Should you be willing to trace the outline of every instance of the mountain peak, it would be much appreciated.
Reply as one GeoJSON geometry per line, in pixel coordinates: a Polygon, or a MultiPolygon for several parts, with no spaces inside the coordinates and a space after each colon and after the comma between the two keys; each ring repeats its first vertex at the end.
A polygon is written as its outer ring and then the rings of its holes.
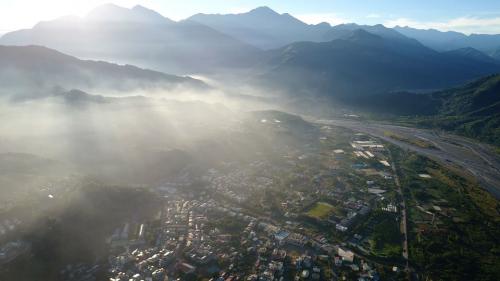
{"type": "Polygon", "coordinates": [[[136,6],[131,9],[126,8],[112,4],[104,4],[95,8],[88,13],[86,17],[87,20],[103,22],[130,22],[153,23],[168,23],[172,21],[164,17],[155,11],[144,7],[139,5],[136,6]]]}
{"type": "Polygon", "coordinates": [[[315,25],[318,27],[330,28],[331,26],[331,24],[327,22],[321,22],[315,25]]]}
{"type": "Polygon", "coordinates": [[[150,11],[154,11],[141,5],[136,5],[131,9],[134,10],[141,10],[150,11]]]}
{"type": "Polygon", "coordinates": [[[248,14],[266,15],[279,15],[277,12],[266,6],[262,6],[254,9],[247,13],[250,13],[248,14]]]}
{"type": "Polygon", "coordinates": [[[485,62],[496,63],[497,63],[494,58],[489,56],[482,52],[472,47],[465,47],[446,52],[447,54],[471,58],[485,62]]]}
{"type": "Polygon", "coordinates": [[[137,5],[130,9],[134,12],[150,19],[154,19],[159,22],[165,22],[163,21],[174,22],[168,18],[165,17],[156,11],[152,9],[145,7],[141,5],[137,5]]]}
{"type": "Polygon", "coordinates": [[[360,28],[352,31],[352,33],[345,37],[347,38],[344,38],[353,41],[368,41],[379,40],[383,38],[377,35],[360,28]]]}
{"type": "Polygon", "coordinates": [[[126,12],[128,9],[119,6],[111,3],[107,3],[101,5],[94,8],[87,14],[87,18],[92,18],[106,15],[112,13],[126,12]]]}

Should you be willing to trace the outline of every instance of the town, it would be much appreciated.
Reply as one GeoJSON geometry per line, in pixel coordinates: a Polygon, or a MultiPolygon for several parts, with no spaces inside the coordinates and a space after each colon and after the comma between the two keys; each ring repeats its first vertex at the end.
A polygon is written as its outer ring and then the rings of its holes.
{"type": "MultiPolygon", "coordinates": [[[[129,280],[344,280],[399,280],[405,276],[404,238],[400,232],[401,216],[401,201],[394,178],[390,156],[382,143],[364,134],[352,133],[323,125],[320,129],[319,138],[303,149],[296,147],[278,147],[276,153],[283,153],[281,162],[263,157],[247,164],[225,163],[209,170],[200,179],[206,184],[197,192],[185,190],[191,184],[184,176],[156,188],[155,192],[164,202],[155,217],[147,221],[129,221],[118,227],[108,237],[111,253],[107,265],[110,281],[129,280]],[[285,174],[289,175],[286,181],[281,177],[285,174]]],[[[64,273],[67,280],[92,280],[92,273],[102,265],[70,268],[64,273]]],[[[280,127],[279,119],[269,122],[261,120],[262,125],[280,127]]]]}

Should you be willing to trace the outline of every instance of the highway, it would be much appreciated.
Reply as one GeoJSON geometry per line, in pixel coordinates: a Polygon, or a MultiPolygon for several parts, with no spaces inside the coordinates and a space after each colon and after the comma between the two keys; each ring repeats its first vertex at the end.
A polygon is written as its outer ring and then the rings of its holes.
{"type": "Polygon", "coordinates": [[[401,147],[431,158],[445,164],[454,164],[468,172],[476,178],[480,185],[492,194],[495,198],[500,199],[500,155],[494,151],[492,146],[463,137],[439,131],[406,127],[369,121],[361,121],[346,119],[322,119],[320,120],[303,117],[308,121],[319,124],[343,127],[374,136],[401,147]],[[426,148],[418,146],[408,142],[396,140],[386,135],[388,131],[407,138],[412,139],[418,138],[431,143],[438,148],[426,148]]]}

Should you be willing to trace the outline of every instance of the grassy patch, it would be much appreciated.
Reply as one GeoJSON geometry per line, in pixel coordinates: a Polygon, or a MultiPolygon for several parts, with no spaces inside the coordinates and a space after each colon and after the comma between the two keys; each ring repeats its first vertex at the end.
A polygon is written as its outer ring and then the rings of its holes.
{"type": "Polygon", "coordinates": [[[317,202],[306,214],[307,216],[318,219],[325,219],[333,213],[335,209],[335,207],[330,204],[323,202],[317,202]]]}
{"type": "Polygon", "coordinates": [[[390,131],[386,131],[385,130],[384,135],[389,137],[395,140],[407,143],[413,145],[423,148],[430,149],[438,149],[434,144],[428,141],[422,139],[414,138],[409,138],[395,133],[390,131]]]}
{"type": "Polygon", "coordinates": [[[399,228],[399,223],[392,217],[386,216],[381,218],[379,223],[374,227],[374,231],[372,236],[371,245],[372,250],[377,256],[388,257],[399,257],[402,253],[401,240],[401,236],[399,228]]]}
{"type": "Polygon", "coordinates": [[[400,230],[400,226],[396,215],[378,210],[377,210],[372,213],[359,229],[359,233],[367,238],[365,246],[369,247],[371,254],[377,257],[383,258],[398,259],[402,257],[402,238],[400,230]]]}

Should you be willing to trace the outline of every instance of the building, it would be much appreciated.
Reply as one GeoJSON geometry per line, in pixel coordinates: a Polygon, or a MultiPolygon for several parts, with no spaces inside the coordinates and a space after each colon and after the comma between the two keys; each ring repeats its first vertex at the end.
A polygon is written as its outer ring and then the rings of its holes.
{"type": "Polygon", "coordinates": [[[344,261],[352,263],[354,260],[354,253],[351,251],[347,249],[340,247],[338,249],[338,255],[343,258],[341,259],[344,261]]]}
{"type": "Polygon", "coordinates": [[[177,265],[177,269],[185,274],[194,273],[196,271],[196,267],[190,264],[186,263],[180,263],[178,264],[177,265]]]}

